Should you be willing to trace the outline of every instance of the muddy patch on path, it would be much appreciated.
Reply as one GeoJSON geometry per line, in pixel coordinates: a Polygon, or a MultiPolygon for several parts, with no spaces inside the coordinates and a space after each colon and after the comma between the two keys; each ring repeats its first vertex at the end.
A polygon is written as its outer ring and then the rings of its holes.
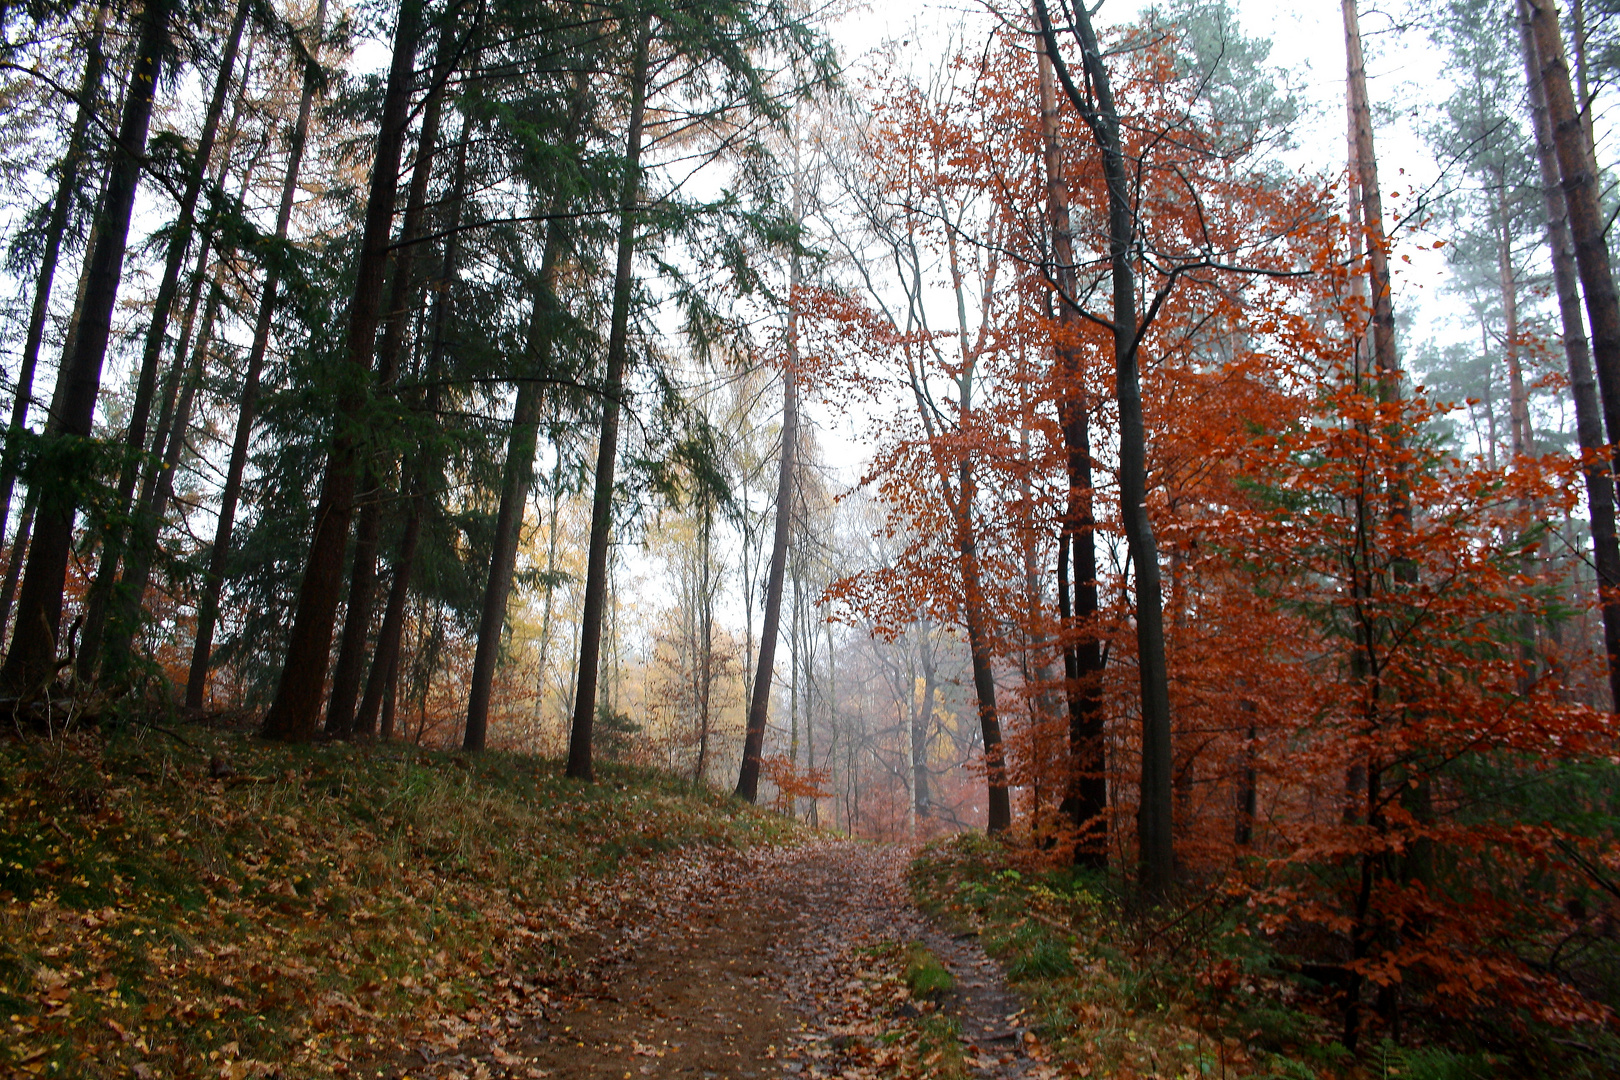
{"type": "Polygon", "coordinates": [[[918,1032],[924,1009],[950,1014],[960,1035],[959,1057],[970,1075],[1005,1079],[1054,1077],[1020,1022],[1020,1005],[975,941],[943,934],[911,906],[903,881],[909,853],[899,848],[819,839],[790,849],[700,852],[662,861],[578,896],[579,923],[572,928],[558,968],[501,984],[481,1006],[439,1021],[431,1034],[377,1075],[463,1080],[493,1076],[633,1080],[646,1076],[738,1080],[935,1076],[918,1032]],[[898,945],[923,941],[952,973],[957,987],[939,1003],[917,1007],[901,981],[898,945]]]}

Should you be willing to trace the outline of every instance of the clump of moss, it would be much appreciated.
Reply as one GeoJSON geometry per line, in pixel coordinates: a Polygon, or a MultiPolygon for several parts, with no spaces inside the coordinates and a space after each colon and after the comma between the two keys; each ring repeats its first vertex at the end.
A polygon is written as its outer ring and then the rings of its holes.
{"type": "Polygon", "coordinates": [[[903,980],[915,999],[922,1000],[936,998],[952,991],[955,986],[954,979],[938,958],[923,943],[915,942],[907,946],[903,971],[903,980]]]}

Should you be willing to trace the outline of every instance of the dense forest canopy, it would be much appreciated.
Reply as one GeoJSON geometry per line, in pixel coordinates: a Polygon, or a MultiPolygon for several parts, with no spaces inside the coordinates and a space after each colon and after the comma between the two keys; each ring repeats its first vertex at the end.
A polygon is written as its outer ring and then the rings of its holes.
{"type": "Polygon", "coordinates": [[[838,11],[792,0],[367,0],[42,0],[0,6],[0,234],[8,299],[0,311],[7,430],[0,459],[0,698],[22,731],[231,713],[286,742],[379,740],[566,757],[568,776],[590,782],[601,759],[654,765],[833,829],[888,839],[986,828],[1159,896],[1196,885],[1244,896],[1259,925],[1334,963],[1348,1048],[1372,1022],[1399,1025],[1392,986],[1438,1014],[1504,1006],[1555,1026],[1606,1018],[1620,980],[1609,915],[1620,894],[1615,709],[1620,696],[1620,559],[1613,476],[1620,440],[1620,301],[1613,274],[1620,11],[1611,0],[1416,0],[1362,21],[1352,0],[1330,24],[1344,75],[1281,71],[1260,22],[1230,0],[1176,0],[1126,11],[1048,0],[927,13],[910,37],[847,56],[838,11]],[[1407,95],[1381,67],[1414,54],[1431,65],[1407,95]]]}

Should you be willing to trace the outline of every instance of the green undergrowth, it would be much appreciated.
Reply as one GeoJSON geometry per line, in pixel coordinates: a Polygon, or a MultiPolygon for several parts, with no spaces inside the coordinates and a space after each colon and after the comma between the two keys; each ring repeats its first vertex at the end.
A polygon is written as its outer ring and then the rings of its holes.
{"type": "Polygon", "coordinates": [[[922,1016],[918,1021],[918,1061],[924,1074],[932,1080],[964,1080],[971,1075],[963,1056],[960,1039],[960,1027],[954,1019],[942,1013],[932,1012],[922,1016]]]}
{"type": "Polygon", "coordinates": [[[1423,1045],[1398,1046],[1386,1040],[1352,1055],[1336,1039],[1339,1022],[1327,990],[1282,961],[1244,921],[1241,907],[1196,898],[1177,910],[1132,911],[1114,880],[1098,873],[1045,867],[1029,854],[977,835],[963,835],[928,846],[912,864],[909,880],[915,902],[958,933],[975,933],[1030,1004],[1030,1014],[1068,1076],[1175,1077],[1404,1078],[1408,1080],[1491,1080],[1549,1075],[1548,1064],[1557,1061],[1557,1076],[1602,1077],[1612,1058],[1585,1044],[1558,1043],[1553,1034],[1526,1031],[1519,1040],[1482,1041],[1489,1031],[1423,1032],[1423,1045]]]}
{"type": "Polygon", "coordinates": [[[928,1000],[950,992],[954,989],[954,979],[938,958],[921,942],[913,942],[905,950],[902,978],[913,998],[919,1000],[928,1000]]]}
{"type": "Polygon", "coordinates": [[[64,740],[12,740],[0,746],[0,1022],[0,1073],[46,1076],[252,1076],[344,1075],[349,1059],[381,1052],[413,1028],[469,1007],[503,973],[544,971],[566,962],[560,946],[578,921],[576,885],[613,875],[630,861],[699,845],[740,847],[789,841],[795,827],[787,820],[649,771],[604,764],[594,785],[567,781],[557,763],[511,754],[457,755],[395,745],[285,747],[229,732],[187,727],[168,735],[141,728],[64,740]]]}

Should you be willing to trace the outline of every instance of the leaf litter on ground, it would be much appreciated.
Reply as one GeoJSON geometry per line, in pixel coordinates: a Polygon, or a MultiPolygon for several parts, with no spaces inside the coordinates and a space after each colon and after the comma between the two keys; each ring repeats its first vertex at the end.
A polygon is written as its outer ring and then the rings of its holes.
{"type": "Polygon", "coordinates": [[[0,749],[0,1008],[9,1031],[1,1059],[9,1075],[161,1078],[346,1076],[443,1078],[692,1075],[714,1077],[1054,1077],[1036,1034],[1015,1025],[1017,1003],[974,942],[954,942],[915,912],[905,886],[908,849],[825,838],[778,816],[649,771],[607,766],[594,786],[564,781],[556,763],[502,753],[470,758],[397,746],[283,748],[226,731],[199,731],[184,750],[152,735],[11,743],[0,749]],[[913,1000],[904,978],[907,959],[922,942],[937,952],[959,985],[948,1000],[913,1000]]]}

